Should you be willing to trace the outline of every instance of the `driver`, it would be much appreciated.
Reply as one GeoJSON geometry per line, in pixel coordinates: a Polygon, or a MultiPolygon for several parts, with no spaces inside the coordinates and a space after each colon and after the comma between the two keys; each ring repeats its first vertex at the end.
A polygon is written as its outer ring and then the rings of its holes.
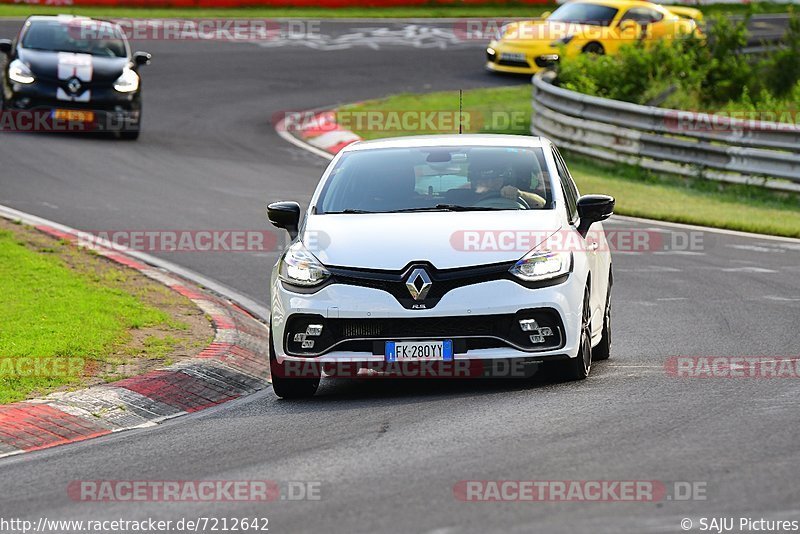
{"type": "Polygon", "coordinates": [[[531,208],[542,208],[547,202],[538,194],[522,190],[508,182],[516,182],[511,165],[504,169],[495,167],[470,166],[469,175],[472,191],[480,197],[486,197],[499,196],[513,201],[522,200],[531,208]]]}

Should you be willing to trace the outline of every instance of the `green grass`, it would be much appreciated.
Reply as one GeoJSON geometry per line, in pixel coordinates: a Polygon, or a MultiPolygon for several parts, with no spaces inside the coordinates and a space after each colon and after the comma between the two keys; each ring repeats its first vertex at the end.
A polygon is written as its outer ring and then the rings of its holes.
{"type": "MultiPolygon", "coordinates": [[[[146,305],[130,294],[109,287],[69,268],[57,254],[37,252],[29,248],[9,231],[0,230],[0,362],[21,358],[80,358],[90,367],[105,360],[111,349],[128,339],[128,330],[169,323],[170,318],[161,311],[146,305]]],[[[70,374],[63,376],[21,376],[7,370],[0,374],[0,404],[24,399],[31,393],[79,383],[83,377],[70,374]]]]}
{"type": "MultiPolygon", "coordinates": [[[[772,192],[753,186],[728,185],[710,181],[655,174],[630,165],[607,165],[573,155],[567,156],[570,169],[582,193],[605,193],[616,197],[618,214],[767,234],[800,237],[800,196],[772,192]]],[[[519,86],[463,91],[463,111],[473,124],[464,133],[494,133],[529,134],[531,86],[519,86]]],[[[449,111],[458,110],[458,91],[423,94],[402,94],[346,106],[340,109],[342,118],[354,124],[360,113],[378,110],[383,117],[393,112],[449,111]]],[[[418,130],[382,130],[355,127],[355,132],[366,139],[432,133],[453,133],[453,129],[442,131],[418,130]]]]}
{"type": "Polygon", "coordinates": [[[735,185],[726,186],[713,182],[660,175],[627,165],[603,165],[572,154],[568,159],[570,169],[582,194],[593,193],[611,194],[617,199],[616,213],[624,215],[758,233],[795,237],[800,237],[800,197],[778,194],[753,187],[735,185]]]}
{"type": "MultiPolygon", "coordinates": [[[[512,2],[482,5],[459,4],[377,8],[373,7],[329,8],[301,7],[265,7],[212,9],[200,8],[148,8],[65,6],[48,6],[5,4],[0,5],[0,17],[25,17],[32,14],[74,14],[110,18],[168,18],[172,17],[189,18],[215,17],[246,18],[278,18],[278,17],[311,19],[316,18],[420,18],[445,17],[538,17],[542,12],[555,10],[556,5],[519,5],[512,2]]],[[[699,8],[707,14],[745,13],[749,8],[745,5],[707,5],[699,8]]],[[[786,5],[765,2],[753,4],[755,12],[782,12],[786,10],[786,5]]]]}
{"type": "Polygon", "coordinates": [[[143,344],[147,352],[149,358],[158,359],[164,358],[180,344],[181,340],[178,339],[172,336],[159,337],[155,336],[149,336],[143,340],[143,344]]]}

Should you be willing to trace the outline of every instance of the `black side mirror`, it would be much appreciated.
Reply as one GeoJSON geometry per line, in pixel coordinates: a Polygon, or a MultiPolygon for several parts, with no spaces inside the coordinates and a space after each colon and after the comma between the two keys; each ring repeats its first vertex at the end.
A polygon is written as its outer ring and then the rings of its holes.
{"type": "Polygon", "coordinates": [[[276,227],[286,229],[292,239],[295,239],[298,234],[298,229],[300,218],[301,208],[297,202],[287,201],[282,201],[269,204],[267,208],[267,213],[270,223],[276,227]]]}
{"type": "Polygon", "coordinates": [[[593,223],[608,219],[613,213],[615,202],[615,198],[607,195],[584,195],[579,198],[577,202],[577,210],[580,218],[580,222],[577,230],[582,236],[586,236],[589,228],[593,223]]]}
{"type": "Polygon", "coordinates": [[[11,40],[5,39],[0,39],[0,53],[1,53],[7,56],[11,55],[13,51],[13,44],[11,40]]]}
{"type": "Polygon", "coordinates": [[[146,52],[134,52],[133,57],[134,63],[138,66],[148,65],[151,63],[152,55],[146,52]]]}

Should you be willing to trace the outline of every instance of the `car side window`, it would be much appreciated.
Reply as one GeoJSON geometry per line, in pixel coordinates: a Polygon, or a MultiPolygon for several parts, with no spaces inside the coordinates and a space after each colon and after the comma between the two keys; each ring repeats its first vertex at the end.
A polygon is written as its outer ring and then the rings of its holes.
{"type": "Polygon", "coordinates": [[[553,148],[553,156],[556,163],[556,167],[558,172],[567,206],[570,222],[577,220],[577,206],[578,192],[573,180],[560,154],[554,146],[553,148]]]}
{"type": "Polygon", "coordinates": [[[660,21],[663,18],[662,14],[657,11],[646,8],[631,8],[622,18],[621,20],[632,20],[640,24],[648,24],[660,21]]]}

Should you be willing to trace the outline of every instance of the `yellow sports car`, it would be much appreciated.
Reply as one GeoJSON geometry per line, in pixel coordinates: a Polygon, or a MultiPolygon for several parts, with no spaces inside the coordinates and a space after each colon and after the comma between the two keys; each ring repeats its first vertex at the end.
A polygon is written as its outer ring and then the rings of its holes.
{"type": "Polygon", "coordinates": [[[503,26],[487,48],[487,69],[491,71],[526,74],[532,74],[557,62],[560,56],[570,56],[582,53],[613,54],[623,45],[638,40],[670,39],[682,34],[701,33],[697,23],[702,20],[702,12],[692,8],[671,6],[667,8],[657,4],[641,0],[574,0],[564,4],[551,14],[545,13],[541,19],[515,22],[503,26]]]}

